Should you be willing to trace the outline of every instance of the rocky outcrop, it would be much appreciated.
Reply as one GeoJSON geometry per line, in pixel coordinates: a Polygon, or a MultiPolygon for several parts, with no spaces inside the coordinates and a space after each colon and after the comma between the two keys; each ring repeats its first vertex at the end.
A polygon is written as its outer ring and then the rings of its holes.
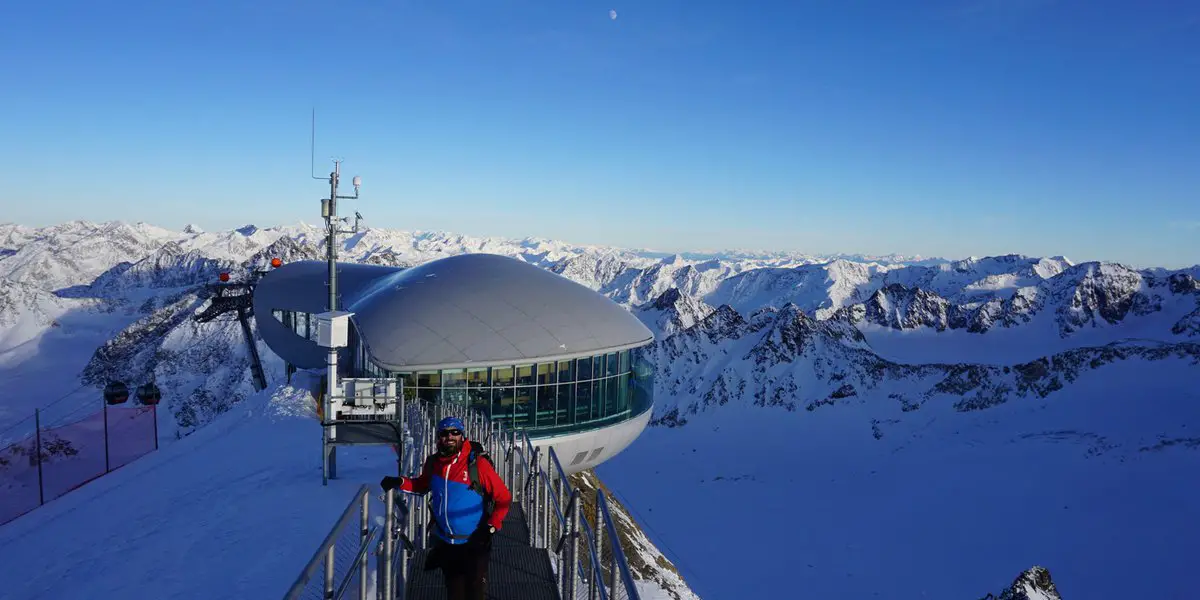
{"type": "Polygon", "coordinates": [[[998,595],[988,594],[979,600],[1062,600],[1052,580],[1049,572],[1046,568],[1039,566],[1034,566],[1018,576],[1011,586],[1005,589],[998,595]]]}
{"type": "Polygon", "coordinates": [[[672,287],[646,305],[635,309],[635,313],[655,333],[656,337],[665,337],[689,328],[708,317],[715,309],[692,296],[682,293],[677,287],[672,287]]]}
{"type": "MultiPolygon", "coordinates": [[[[996,327],[1017,327],[1047,312],[1063,338],[1085,328],[1118,325],[1131,316],[1143,316],[1162,311],[1172,297],[1189,296],[1200,302],[1200,286],[1190,274],[1176,273],[1163,277],[1147,271],[1136,271],[1123,266],[1105,263],[1084,263],[1066,269],[1035,285],[1015,288],[1008,296],[996,295],[979,302],[954,302],[931,289],[899,283],[891,283],[878,289],[864,302],[846,306],[830,314],[830,318],[857,325],[870,324],[897,330],[931,329],[936,331],[963,330],[973,333],[985,333],[996,327]]],[[[1194,335],[1196,316],[1189,315],[1177,323],[1170,331],[1176,335],[1194,335]]]]}
{"type": "MultiPolygon", "coordinates": [[[[302,242],[290,236],[281,236],[279,239],[251,255],[247,260],[242,263],[243,268],[251,270],[268,270],[272,259],[278,258],[284,263],[311,260],[321,260],[325,258],[323,251],[314,245],[302,242]]],[[[362,262],[374,262],[368,260],[362,262]]]]}
{"type": "Polygon", "coordinates": [[[1191,342],[1122,341],[1094,347],[1075,348],[1023,363],[1003,365],[929,363],[914,365],[896,363],[876,355],[857,328],[843,320],[814,320],[793,304],[778,310],[764,309],[746,318],[724,304],[696,325],[655,342],[652,348],[656,361],[656,412],[652,424],[676,427],[686,423],[689,415],[733,402],[811,411],[846,402],[861,402],[872,393],[899,402],[903,412],[914,412],[931,401],[946,403],[958,412],[981,410],[1021,398],[1044,398],[1074,381],[1084,373],[1121,361],[1178,359],[1200,366],[1200,344],[1191,342]]]}
{"type": "Polygon", "coordinates": [[[121,295],[135,289],[171,288],[191,286],[208,282],[215,282],[220,272],[232,270],[237,265],[233,261],[210,258],[198,250],[184,250],[177,242],[168,242],[147,256],[135,262],[118,264],[97,278],[85,292],[76,289],[75,294],[107,298],[117,298],[121,295]]]}

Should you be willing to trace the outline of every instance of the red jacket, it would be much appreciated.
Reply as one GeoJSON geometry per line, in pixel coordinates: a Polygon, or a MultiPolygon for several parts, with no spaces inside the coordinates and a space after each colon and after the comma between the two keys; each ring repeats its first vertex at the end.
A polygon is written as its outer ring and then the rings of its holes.
{"type": "MultiPolygon", "coordinates": [[[[445,456],[436,453],[428,457],[418,478],[402,478],[399,489],[404,492],[419,494],[431,493],[431,500],[438,536],[450,543],[465,543],[467,537],[478,527],[483,516],[483,497],[469,487],[469,472],[467,464],[471,441],[464,437],[460,450],[455,455],[445,456]]],[[[481,486],[494,502],[494,509],[486,522],[499,530],[511,504],[511,494],[489,460],[477,460],[476,464],[481,486]]]]}

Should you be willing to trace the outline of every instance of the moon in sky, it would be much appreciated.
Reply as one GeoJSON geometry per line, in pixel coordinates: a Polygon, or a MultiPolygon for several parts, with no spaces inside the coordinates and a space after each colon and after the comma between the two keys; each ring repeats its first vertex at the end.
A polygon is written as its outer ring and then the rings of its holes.
{"type": "Polygon", "coordinates": [[[617,12],[613,9],[609,11],[609,13],[610,19],[615,20],[617,19],[617,12]]]}

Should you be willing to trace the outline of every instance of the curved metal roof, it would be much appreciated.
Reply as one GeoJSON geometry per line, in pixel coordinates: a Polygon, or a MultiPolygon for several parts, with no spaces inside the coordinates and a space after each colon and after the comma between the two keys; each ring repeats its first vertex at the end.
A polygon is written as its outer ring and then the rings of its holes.
{"type": "MultiPolygon", "coordinates": [[[[353,312],[356,329],[371,358],[384,369],[403,371],[511,364],[581,356],[641,346],[653,341],[653,334],[631,313],[608,298],[562,276],[514,258],[490,254],[475,253],[450,256],[407,269],[348,263],[339,264],[340,308],[353,312]]],[[[285,265],[265,275],[255,290],[255,312],[260,316],[273,309],[318,313],[326,307],[326,262],[307,261],[285,265]]],[[[268,321],[293,340],[312,347],[312,352],[280,347],[280,355],[299,366],[324,364],[324,350],[307,340],[301,340],[273,319],[259,319],[260,332],[271,347],[297,345],[276,335],[268,321]]]]}

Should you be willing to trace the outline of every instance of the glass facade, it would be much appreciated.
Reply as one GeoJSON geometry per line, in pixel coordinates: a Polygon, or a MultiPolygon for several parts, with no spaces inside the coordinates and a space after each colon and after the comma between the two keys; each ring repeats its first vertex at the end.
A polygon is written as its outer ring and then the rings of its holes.
{"type": "Polygon", "coordinates": [[[272,315],[286,327],[298,336],[305,338],[316,343],[318,336],[317,332],[318,326],[315,314],[278,310],[272,310],[272,315]]]}
{"type": "Polygon", "coordinates": [[[389,372],[376,367],[360,348],[356,353],[356,371],[361,376],[398,378],[402,384],[406,399],[433,402],[443,399],[467,404],[496,420],[543,435],[566,433],[594,428],[626,420],[650,408],[652,402],[653,370],[639,349],[594,355],[575,359],[488,367],[448,369],[437,371],[389,372]]]}
{"type": "MultiPolygon", "coordinates": [[[[651,407],[653,399],[653,368],[643,348],[599,354],[575,359],[495,366],[406,372],[388,371],[373,363],[359,339],[355,328],[351,326],[349,355],[342,358],[348,376],[380,378],[395,377],[401,382],[406,400],[434,402],[441,399],[468,404],[493,418],[540,435],[554,435],[596,428],[626,420],[640,414],[651,407]]],[[[315,338],[316,319],[303,313],[276,311],[281,322],[302,337],[315,338]]]]}

